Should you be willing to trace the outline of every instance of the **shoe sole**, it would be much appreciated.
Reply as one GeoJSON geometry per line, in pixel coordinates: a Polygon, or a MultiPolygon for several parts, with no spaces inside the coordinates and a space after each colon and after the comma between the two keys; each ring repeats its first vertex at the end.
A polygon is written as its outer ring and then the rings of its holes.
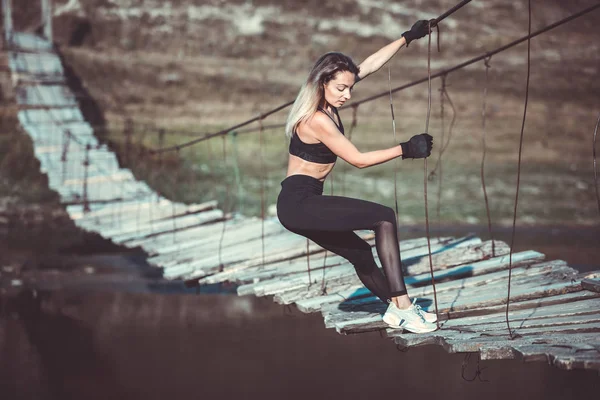
{"type": "Polygon", "coordinates": [[[433,326],[427,327],[419,327],[413,326],[405,320],[403,325],[402,321],[396,323],[389,321],[389,317],[386,321],[385,314],[383,320],[390,328],[396,329],[403,329],[413,333],[426,333],[436,331],[438,326],[431,324],[433,326]]]}

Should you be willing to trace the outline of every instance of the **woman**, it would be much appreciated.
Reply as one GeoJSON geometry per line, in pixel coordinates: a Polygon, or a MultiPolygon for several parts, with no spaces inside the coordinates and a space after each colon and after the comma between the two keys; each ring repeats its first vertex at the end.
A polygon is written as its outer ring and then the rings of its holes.
{"type": "Polygon", "coordinates": [[[431,155],[432,137],[427,134],[414,135],[409,141],[387,149],[361,153],[344,135],[344,129],[337,109],[350,99],[354,85],[379,69],[396,54],[401,47],[428,34],[427,21],[418,21],[401,38],[382,48],[357,67],[350,58],[340,53],[327,53],[317,61],[297,97],[287,120],[286,133],[290,138],[288,170],[277,203],[277,211],[280,222],[289,230],[310,239],[324,248],[345,258],[353,264],[360,279],[369,290],[389,305],[383,319],[389,326],[406,329],[412,332],[428,332],[436,329],[436,314],[427,313],[411,301],[405,287],[400,258],[395,213],[391,208],[371,202],[339,196],[323,196],[323,182],[333,168],[338,156],[359,169],[386,162],[401,156],[405,158],[423,158],[431,155]],[[352,231],[368,229],[375,231],[376,249],[385,274],[378,267],[373,257],[370,245],[352,231]]]}

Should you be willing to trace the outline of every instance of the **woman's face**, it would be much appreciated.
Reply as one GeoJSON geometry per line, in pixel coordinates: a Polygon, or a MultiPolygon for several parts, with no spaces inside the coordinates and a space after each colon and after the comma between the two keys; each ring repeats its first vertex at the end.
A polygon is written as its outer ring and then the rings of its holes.
{"type": "Polygon", "coordinates": [[[351,98],[351,92],[355,82],[355,75],[348,71],[341,71],[336,74],[333,79],[324,85],[324,96],[326,101],[333,106],[337,108],[343,105],[348,100],[351,98]]]}

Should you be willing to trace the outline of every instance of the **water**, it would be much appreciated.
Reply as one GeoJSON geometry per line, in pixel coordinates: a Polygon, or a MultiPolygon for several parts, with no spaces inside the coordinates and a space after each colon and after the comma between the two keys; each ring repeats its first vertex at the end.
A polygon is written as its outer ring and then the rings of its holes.
{"type": "MultiPolygon", "coordinates": [[[[405,353],[396,350],[392,342],[378,333],[343,336],[325,328],[320,314],[307,315],[273,303],[270,298],[236,297],[233,286],[202,287],[200,295],[180,282],[167,282],[157,279],[156,270],[145,267],[143,257],[128,252],[121,255],[111,248],[102,254],[88,254],[101,249],[91,242],[87,254],[80,248],[78,256],[69,255],[69,268],[52,268],[51,262],[36,271],[21,271],[25,288],[10,288],[6,284],[10,277],[3,272],[4,286],[0,284],[0,399],[161,399],[178,397],[295,399],[314,398],[337,398],[362,399],[377,396],[415,396],[472,399],[518,397],[553,399],[578,398],[597,388],[599,373],[591,371],[564,371],[540,362],[526,363],[515,360],[481,362],[483,382],[474,377],[478,361],[472,356],[464,374],[475,381],[467,382],[461,376],[464,355],[447,353],[439,345],[414,348],[405,353]],[[92,275],[77,266],[94,268],[92,275]],[[36,296],[25,287],[37,287],[36,296]]],[[[529,228],[518,226],[514,251],[533,249],[546,254],[548,259],[563,259],[581,271],[598,270],[600,227],[562,226],[529,228]]],[[[432,235],[459,236],[472,232],[485,239],[487,227],[452,225],[433,230],[432,235]]],[[[403,239],[424,236],[422,226],[402,227],[400,234],[403,239]]],[[[511,227],[495,230],[496,238],[510,243],[511,227]]]]}
{"type": "MultiPolygon", "coordinates": [[[[540,363],[523,363],[519,361],[481,361],[483,381],[466,382],[461,376],[464,356],[446,353],[440,346],[429,346],[398,352],[391,342],[377,333],[343,336],[324,328],[321,315],[307,315],[273,304],[271,300],[225,295],[159,295],[148,293],[105,292],[83,293],[61,291],[37,296],[23,295],[4,307],[6,312],[0,323],[0,362],[2,399],[101,399],[233,398],[302,399],[338,398],[361,399],[384,396],[475,399],[517,397],[553,399],[579,398],[597,388],[598,373],[590,371],[565,371],[540,363]]],[[[470,379],[475,377],[477,360],[472,356],[464,375],[470,379]]]]}

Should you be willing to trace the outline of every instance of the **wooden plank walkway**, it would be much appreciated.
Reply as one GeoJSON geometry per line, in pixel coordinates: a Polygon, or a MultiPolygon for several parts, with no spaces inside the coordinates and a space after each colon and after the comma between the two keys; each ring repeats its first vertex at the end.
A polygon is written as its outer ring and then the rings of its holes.
{"type": "MultiPolygon", "coordinates": [[[[427,334],[413,334],[386,328],[381,318],[386,306],[364,287],[347,261],[284,229],[276,220],[226,216],[214,201],[192,205],[173,202],[156,194],[143,182],[137,181],[131,172],[120,167],[115,154],[99,143],[77,106],[76,100],[64,82],[63,68],[50,43],[32,35],[15,33],[15,47],[9,50],[9,65],[15,76],[20,110],[18,117],[23,130],[31,137],[41,170],[48,175],[49,186],[59,193],[69,215],[78,226],[130,247],[140,246],[150,255],[149,262],[163,270],[166,279],[196,280],[201,284],[236,283],[239,295],[271,296],[282,305],[294,305],[304,313],[321,312],[326,326],[344,335],[383,329],[398,346],[407,347],[436,344],[451,352],[478,352],[482,359],[521,359],[525,361],[543,361],[564,369],[582,368],[600,370],[600,272],[580,274],[560,260],[546,260],[543,254],[533,251],[512,254],[512,278],[509,318],[516,338],[509,338],[505,321],[506,297],[510,248],[504,243],[496,242],[494,255],[491,244],[475,237],[431,239],[431,247],[441,329],[427,334]],[[309,260],[311,268],[310,276],[306,271],[309,260]]],[[[425,310],[434,311],[427,242],[424,237],[400,242],[409,292],[425,310]]],[[[372,232],[357,232],[373,246],[372,232]]]]}

